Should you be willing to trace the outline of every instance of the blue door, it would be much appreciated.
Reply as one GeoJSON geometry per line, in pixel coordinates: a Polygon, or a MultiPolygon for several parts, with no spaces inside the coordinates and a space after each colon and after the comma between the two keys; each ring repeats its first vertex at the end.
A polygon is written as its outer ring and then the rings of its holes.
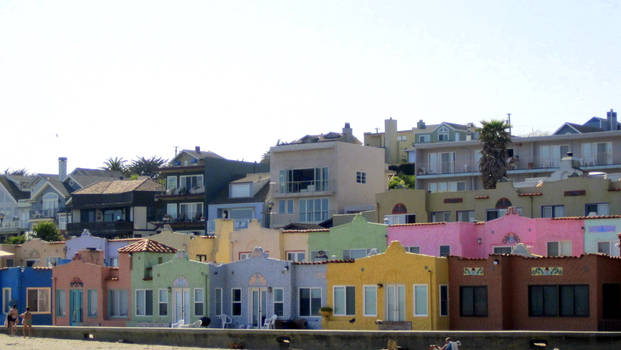
{"type": "Polygon", "coordinates": [[[83,289],[70,289],[70,325],[75,326],[73,325],[78,325],[83,322],[83,289]]]}

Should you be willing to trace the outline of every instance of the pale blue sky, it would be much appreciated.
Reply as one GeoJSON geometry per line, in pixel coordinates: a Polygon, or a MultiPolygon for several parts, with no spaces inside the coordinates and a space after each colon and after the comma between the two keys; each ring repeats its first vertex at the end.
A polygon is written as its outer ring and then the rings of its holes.
{"type": "Polygon", "coordinates": [[[174,147],[191,148],[197,145],[232,159],[256,160],[279,139],[290,141],[306,134],[339,131],[349,121],[357,137],[382,126],[388,116],[398,119],[399,129],[409,129],[421,118],[429,124],[444,121],[463,123],[512,115],[515,133],[524,134],[534,129],[554,131],[565,121],[582,123],[594,115],[604,116],[609,108],[621,108],[621,10],[619,1],[270,1],[56,1],[0,0],[0,170],[26,168],[33,172],[57,172],[57,156],[69,157],[69,167],[99,167],[107,157],[174,156],[174,147]]]}

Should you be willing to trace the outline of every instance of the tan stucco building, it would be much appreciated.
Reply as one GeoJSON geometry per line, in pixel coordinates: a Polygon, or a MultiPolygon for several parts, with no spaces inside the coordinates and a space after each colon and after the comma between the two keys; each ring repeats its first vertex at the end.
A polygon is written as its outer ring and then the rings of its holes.
{"type": "Polygon", "coordinates": [[[51,242],[44,241],[37,238],[27,241],[22,244],[4,244],[0,245],[0,251],[14,254],[0,257],[1,267],[24,266],[44,267],[53,266],[61,259],[65,258],[65,241],[51,242]]]}

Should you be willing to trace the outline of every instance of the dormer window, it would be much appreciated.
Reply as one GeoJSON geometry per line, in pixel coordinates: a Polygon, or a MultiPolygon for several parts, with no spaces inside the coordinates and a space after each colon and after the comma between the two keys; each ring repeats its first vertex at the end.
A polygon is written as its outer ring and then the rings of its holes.
{"type": "Polygon", "coordinates": [[[251,183],[236,183],[230,185],[230,198],[246,198],[251,197],[251,183]]]}
{"type": "Polygon", "coordinates": [[[438,135],[438,141],[440,142],[444,142],[449,141],[449,136],[450,136],[448,127],[443,126],[439,128],[438,135]]]}

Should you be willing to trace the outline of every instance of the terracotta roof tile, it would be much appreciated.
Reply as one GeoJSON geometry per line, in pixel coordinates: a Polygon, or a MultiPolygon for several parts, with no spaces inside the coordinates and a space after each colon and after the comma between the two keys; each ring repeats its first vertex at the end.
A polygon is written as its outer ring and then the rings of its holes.
{"type": "Polygon", "coordinates": [[[554,220],[575,220],[596,219],[606,219],[621,218],[621,215],[603,215],[601,216],[583,216],[567,217],[563,217],[551,218],[554,220]]]}
{"type": "Polygon", "coordinates": [[[544,194],[541,192],[529,192],[527,193],[520,193],[519,196],[522,197],[530,197],[537,196],[541,196],[544,194]]]}
{"type": "Polygon", "coordinates": [[[332,263],[353,263],[356,261],[353,259],[333,259],[331,260],[320,261],[306,262],[293,262],[293,264],[298,265],[318,265],[332,263]]]}
{"type": "Polygon", "coordinates": [[[425,223],[417,223],[399,224],[395,224],[388,226],[391,227],[398,227],[413,226],[417,226],[436,225],[443,225],[447,223],[445,222],[427,222],[425,223]]]}
{"type": "Polygon", "coordinates": [[[303,229],[299,230],[283,230],[282,233],[302,233],[319,232],[328,232],[331,230],[327,229],[303,229]]]}
{"type": "Polygon", "coordinates": [[[142,240],[144,238],[125,238],[121,239],[110,239],[109,242],[133,242],[142,240]]]}
{"type": "Polygon", "coordinates": [[[118,249],[119,254],[120,253],[148,252],[159,253],[174,253],[177,251],[176,249],[163,244],[153,240],[147,239],[143,239],[139,241],[118,249]]]}

